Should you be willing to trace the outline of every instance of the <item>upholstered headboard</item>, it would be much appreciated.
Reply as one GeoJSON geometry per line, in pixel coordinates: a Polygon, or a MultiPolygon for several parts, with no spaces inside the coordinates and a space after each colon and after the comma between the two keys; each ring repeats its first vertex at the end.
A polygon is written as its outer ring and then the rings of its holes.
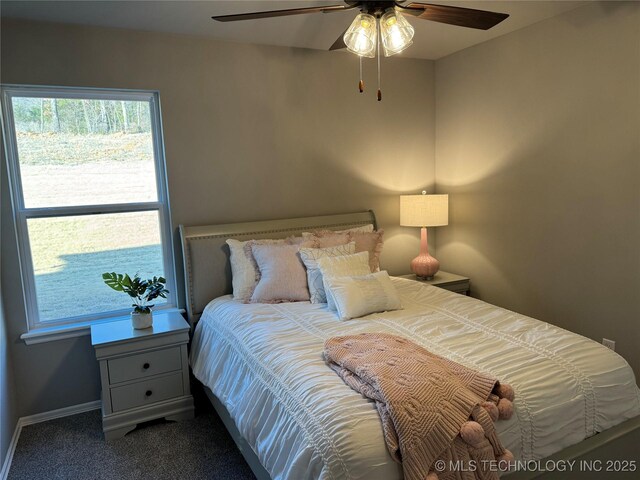
{"type": "Polygon", "coordinates": [[[304,231],[323,229],[340,230],[370,224],[377,228],[374,211],[354,213],[289,219],[218,225],[185,227],[183,224],[179,226],[182,248],[186,294],[186,303],[189,322],[193,325],[197,322],[205,306],[214,298],[232,293],[231,272],[229,257],[229,249],[225,242],[229,238],[243,241],[252,239],[271,238],[285,238],[292,235],[299,235],[304,231]]]}

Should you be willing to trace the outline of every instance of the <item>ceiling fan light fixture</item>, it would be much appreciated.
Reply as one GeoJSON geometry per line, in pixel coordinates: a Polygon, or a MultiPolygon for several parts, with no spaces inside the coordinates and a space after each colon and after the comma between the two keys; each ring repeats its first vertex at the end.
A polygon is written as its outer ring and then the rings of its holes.
{"type": "Polygon", "coordinates": [[[346,32],[343,37],[344,42],[350,52],[354,53],[362,57],[374,58],[376,53],[376,40],[377,30],[375,17],[366,13],[359,13],[356,17],[346,32]]]}
{"type": "Polygon", "coordinates": [[[384,55],[388,57],[400,53],[412,44],[412,40],[414,35],[414,28],[400,13],[396,12],[394,8],[389,8],[382,16],[380,20],[380,32],[384,55]]]}
{"type": "Polygon", "coordinates": [[[325,13],[358,9],[362,12],[357,15],[345,33],[336,39],[328,50],[338,50],[346,47],[351,52],[359,56],[360,71],[359,92],[364,92],[364,83],[362,79],[362,57],[377,58],[378,85],[377,96],[378,101],[382,100],[381,81],[381,49],[386,57],[400,53],[413,43],[414,27],[401,15],[400,10],[419,19],[483,30],[487,30],[508,18],[509,14],[460,7],[413,2],[403,5],[406,0],[344,0],[341,4],[331,5],[323,5],[277,10],[212,16],[214,20],[221,22],[229,22],[288,16],[320,12],[325,13]]]}

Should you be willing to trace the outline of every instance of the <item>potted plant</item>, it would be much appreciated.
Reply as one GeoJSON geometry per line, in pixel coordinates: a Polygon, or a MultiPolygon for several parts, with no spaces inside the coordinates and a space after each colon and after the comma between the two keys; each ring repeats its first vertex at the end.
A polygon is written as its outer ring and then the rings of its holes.
{"type": "Polygon", "coordinates": [[[128,274],[118,274],[114,272],[110,273],[103,273],[102,277],[105,283],[114,290],[123,292],[133,299],[133,305],[134,309],[131,313],[132,324],[134,329],[143,329],[151,327],[153,322],[152,313],[152,308],[154,305],[149,303],[158,298],[165,298],[169,292],[165,287],[166,280],[162,277],[154,277],[151,279],[141,279],[137,273],[132,279],[128,274]]]}

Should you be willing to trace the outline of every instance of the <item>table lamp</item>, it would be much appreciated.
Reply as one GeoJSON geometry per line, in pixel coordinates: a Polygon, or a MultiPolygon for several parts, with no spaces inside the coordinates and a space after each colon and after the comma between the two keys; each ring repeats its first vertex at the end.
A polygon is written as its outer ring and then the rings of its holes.
{"type": "Polygon", "coordinates": [[[423,190],[422,195],[401,195],[400,200],[400,226],[421,227],[421,235],[420,252],[418,256],[411,261],[411,270],[418,277],[422,279],[431,280],[439,269],[439,261],[430,255],[428,251],[427,234],[427,227],[443,226],[448,225],[448,194],[428,195],[423,190]]]}

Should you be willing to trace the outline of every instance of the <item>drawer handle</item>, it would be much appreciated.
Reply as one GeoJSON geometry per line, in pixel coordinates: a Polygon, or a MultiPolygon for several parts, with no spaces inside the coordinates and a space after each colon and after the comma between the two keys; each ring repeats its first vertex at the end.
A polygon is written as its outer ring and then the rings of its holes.
{"type": "Polygon", "coordinates": [[[144,363],[143,365],[143,369],[146,370],[150,368],[150,364],[148,363],[144,363]]]}
{"type": "Polygon", "coordinates": [[[147,390],[145,393],[146,398],[147,397],[150,397],[151,396],[153,392],[151,390],[147,390]]]}

